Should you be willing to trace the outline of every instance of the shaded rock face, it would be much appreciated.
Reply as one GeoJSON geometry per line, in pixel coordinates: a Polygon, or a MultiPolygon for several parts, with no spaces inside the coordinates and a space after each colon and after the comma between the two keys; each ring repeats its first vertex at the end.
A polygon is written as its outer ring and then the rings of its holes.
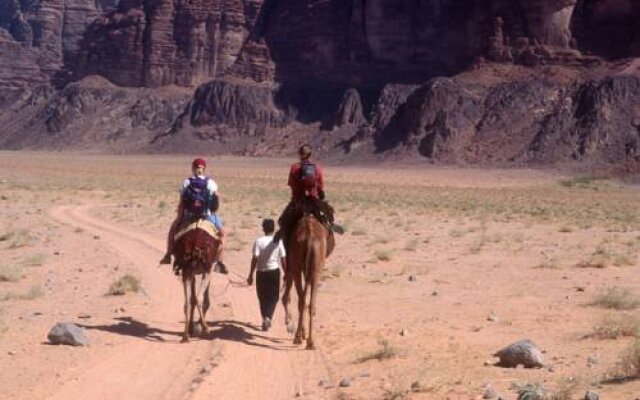
{"type": "Polygon", "coordinates": [[[144,150],[157,134],[171,130],[176,119],[183,111],[189,100],[189,93],[171,92],[160,93],[150,89],[138,89],[120,88],[110,84],[101,78],[90,78],[68,85],[61,91],[54,90],[47,86],[38,87],[22,99],[15,102],[9,109],[7,114],[0,114],[0,123],[4,128],[3,134],[0,138],[0,147],[7,149],[100,149],[111,152],[124,152],[144,150]]]}
{"type": "Polygon", "coordinates": [[[580,0],[573,15],[572,26],[576,38],[582,50],[589,51],[607,58],[634,57],[640,57],[640,2],[633,0],[580,0]]]}
{"type": "MultiPolygon", "coordinates": [[[[410,93],[405,102],[399,101],[394,105],[378,106],[393,116],[387,122],[375,126],[373,139],[376,151],[381,153],[418,154],[430,158],[453,162],[527,162],[548,163],[570,160],[616,163],[638,157],[640,150],[640,116],[637,105],[640,100],[640,78],[631,76],[617,76],[589,82],[564,86],[540,80],[520,81],[496,85],[488,88],[459,83],[454,80],[441,78],[431,81],[417,89],[405,89],[410,93]]],[[[385,96],[381,96],[381,101],[386,102],[385,96]]]]}
{"type": "Polygon", "coordinates": [[[514,64],[536,67],[547,65],[580,68],[603,65],[603,59],[640,55],[640,2],[633,0],[144,0],[4,0],[0,6],[0,106],[16,112],[14,116],[0,115],[8,127],[0,140],[5,147],[93,146],[80,141],[94,141],[111,149],[124,148],[127,139],[135,149],[184,150],[180,146],[193,138],[193,148],[237,141],[234,151],[250,148],[256,153],[273,149],[275,142],[285,143],[277,151],[287,151],[307,139],[323,153],[369,151],[379,155],[414,156],[453,162],[551,162],[567,159],[617,161],[635,157],[640,116],[636,115],[637,78],[615,77],[567,85],[545,81],[542,71],[533,79],[506,79],[500,84],[461,82],[456,73],[482,68],[488,62],[515,69],[514,64]],[[95,73],[118,85],[88,85],[81,80],[95,73]],[[183,94],[161,88],[170,85],[197,88],[190,100],[183,94]],[[53,80],[61,91],[32,90],[33,86],[53,80]],[[141,87],[139,96],[122,87],[141,87]],[[157,94],[145,88],[160,88],[157,94]]]}
{"type": "MultiPolygon", "coordinates": [[[[261,0],[201,0],[185,1],[163,0],[122,0],[117,10],[94,21],[84,35],[78,62],[70,66],[74,74],[73,79],[97,73],[120,85],[154,87],[174,84],[184,86],[191,86],[216,77],[227,71],[236,61],[259,14],[261,0]]],[[[268,58],[268,52],[253,42],[244,52],[244,62],[252,66],[252,57],[261,56],[268,58]]],[[[263,77],[259,72],[247,70],[246,74],[257,80],[269,78],[268,70],[263,77]]]]}
{"type": "Polygon", "coordinates": [[[60,84],[93,74],[100,74],[118,85],[155,87],[173,84],[190,87],[225,75],[261,82],[299,83],[326,82],[351,87],[380,87],[390,83],[421,83],[435,76],[450,75],[462,71],[481,56],[496,61],[532,65],[548,63],[566,64],[584,61],[574,47],[608,57],[622,57],[640,53],[639,27],[640,5],[632,0],[441,0],[417,1],[377,0],[167,0],[34,0],[30,1],[6,0],[0,7],[0,28],[9,33],[0,43],[10,40],[29,49],[26,53],[6,45],[6,53],[35,62],[42,72],[22,71],[18,61],[0,66],[20,77],[50,76],[57,72],[56,79],[60,84]]]}

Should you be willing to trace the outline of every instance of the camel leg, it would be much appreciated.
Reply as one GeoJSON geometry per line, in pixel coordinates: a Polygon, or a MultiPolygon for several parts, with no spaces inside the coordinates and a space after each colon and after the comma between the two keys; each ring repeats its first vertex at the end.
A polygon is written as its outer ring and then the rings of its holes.
{"type": "Polygon", "coordinates": [[[208,289],[210,277],[210,274],[206,272],[202,274],[202,278],[200,286],[195,296],[196,300],[196,307],[198,311],[200,319],[200,324],[202,328],[202,333],[203,335],[208,333],[208,328],[205,321],[205,314],[202,309],[200,299],[206,288],[208,289]]]}
{"type": "Polygon", "coordinates": [[[191,310],[191,281],[193,277],[189,275],[183,275],[183,286],[185,302],[184,303],[185,325],[182,342],[189,342],[189,331],[191,322],[190,318],[191,310]]]}
{"type": "Polygon", "coordinates": [[[310,288],[310,297],[308,313],[309,313],[309,323],[306,349],[315,349],[315,346],[313,338],[313,321],[316,311],[316,303],[317,285],[316,274],[313,274],[308,281],[305,289],[310,288]]]}
{"type": "Polygon", "coordinates": [[[190,305],[190,315],[189,336],[194,338],[194,329],[195,321],[194,316],[196,308],[197,303],[196,294],[196,284],[197,276],[193,274],[190,286],[191,290],[190,305]]]}
{"type": "Polygon", "coordinates": [[[294,340],[293,344],[301,344],[306,335],[305,333],[304,324],[306,288],[303,290],[302,274],[298,269],[295,274],[295,281],[296,289],[298,296],[298,325],[296,334],[294,340]]]}
{"type": "Polygon", "coordinates": [[[203,307],[203,313],[206,317],[207,312],[210,307],[210,291],[209,293],[210,287],[210,277],[212,276],[209,276],[209,282],[206,287],[203,294],[203,301],[202,305],[203,307]]]}
{"type": "Polygon", "coordinates": [[[287,273],[289,274],[285,274],[285,287],[282,299],[283,304],[285,312],[285,325],[287,326],[287,330],[289,334],[294,334],[294,329],[290,307],[290,298],[291,290],[293,282],[293,277],[291,273],[287,273]]]}

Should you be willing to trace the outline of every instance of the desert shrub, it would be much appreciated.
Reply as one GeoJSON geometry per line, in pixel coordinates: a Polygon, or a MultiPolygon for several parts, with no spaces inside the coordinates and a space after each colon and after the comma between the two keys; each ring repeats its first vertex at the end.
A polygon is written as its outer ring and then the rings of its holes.
{"type": "Polygon", "coordinates": [[[640,299],[629,291],[628,289],[615,287],[612,287],[596,295],[591,305],[598,306],[609,309],[622,310],[628,310],[636,308],[640,305],[640,299]]]}
{"type": "Polygon", "coordinates": [[[108,291],[108,295],[123,295],[130,292],[135,293],[139,292],[141,288],[140,281],[135,277],[131,275],[127,274],[112,283],[108,291]]]}
{"type": "Polygon", "coordinates": [[[379,348],[360,357],[355,361],[358,363],[363,363],[374,359],[380,361],[389,359],[397,357],[401,355],[401,351],[397,348],[391,345],[388,340],[383,339],[378,342],[379,344],[379,348]]]}
{"type": "Polygon", "coordinates": [[[23,268],[19,266],[0,266],[0,282],[17,282],[25,276],[25,272],[23,268]]]}

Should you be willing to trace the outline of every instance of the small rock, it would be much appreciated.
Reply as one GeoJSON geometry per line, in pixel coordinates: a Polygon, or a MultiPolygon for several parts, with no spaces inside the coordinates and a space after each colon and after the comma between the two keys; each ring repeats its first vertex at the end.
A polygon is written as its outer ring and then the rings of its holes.
{"type": "Polygon", "coordinates": [[[303,394],[303,392],[299,390],[300,391],[296,391],[295,396],[296,397],[301,397],[303,394]]]}
{"type": "Polygon", "coordinates": [[[587,391],[584,397],[584,400],[599,400],[599,395],[597,392],[589,390],[590,391],[587,391]]]}
{"type": "Polygon", "coordinates": [[[328,382],[324,379],[322,379],[318,382],[318,386],[321,387],[323,387],[327,385],[328,382]]]}
{"type": "Polygon", "coordinates": [[[408,281],[413,282],[417,282],[417,276],[413,275],[409,275],[408,280],[408,281]]]}
{"type": "Polygon", "coordinates": [[[10,351],[7,352],[7,354],[11,356],[15,356],[16,354],[15,352],[10,350],[10,351]]]}
{"type": "Polygon", "coordinates": [[[81,319],[89,319],[93,317],[89,314],[85,313],[82,313],[78,315],[78,318],[81,319]]]}
{"type": "Polygon", "coordinates": [[[53,344],[60,344],[76,346],[89,346],[89,341],[82,329],[75,324],[66,322],[68,323],[57,323],[49,332],[47,338],[53,344]]]}
{"type": "Polygon", "coordinates": [[[576,287],[576,291],[579,292],[584,292],[585,290],[585,288],[580,286],[578,287],[576,287]]]}
{"type": "Polygon", "coordinates": [[[339,383],[339,386],[342,387],[347,387],[351,386],[351,380],[348,378],[342,378],[339,383]]]}
{"type": "Polygon", "coordinates": [[[100,238],[100,236],[98,235],[94,235],[93,238],[95,240],[99,240],[100,238]]]}
{"type": "Polygon", "coordinates": [[[484,363],[485,366],[489,366],[494,365],[494,362],[491,360],[485,360],[484,363]]]}
{"type": "Polygon", "coordinates": [[[372,375],[368,372],[363,372],[365,373],[360,374],[360,377],[367,378],[371,376],[372,375]]]}
{"type": "Polygon", "coordinates": [[[431,295],[433,296],[437,296],[438,294],[438,292],[437,291],[433,291],[431,295]]]}
{"type": "Polygon", "coordinates": [[[407,336],[409,332],[408,331],[407,329],[402,329],[399,334],[401,335],[399,336],[407,336]]]}
{"type": "Polygon", "coordinates": [[[521,340],[508,346],[493,355],[500,358],[499,366],[510,368],[516,368],[519,364],[527,368],[540,368],[544,366],[544,358],[541,351],[537,348],[533,342],[529,340],[521,340]]]}
{"type": "Polygon", "coordinates": [[[35,312],[34,311],[32,315],[35,316],[39,316],[43,315],[43,313],[38,311],[35,312]]]}
{"type": "Polygon", "coordinates": [[[491,313],[487,316],[487,321],[493,322],[497,322],[498,320],[497,314],[491,313]]]}
{"type": "Polygon", "coordinates": [[[194,391],[198,388],[199,384],[195,382],[193,383],[192,383],[190,387],[190,391],[194,391]]]}
{"type": "Polygon", "coordinates": [[[483,396],[482,394],[482,399],[496,399],[499,397],[497,392],[490,386],[487,386],[484,391],[483,396]]]}
{"type": "Polygon", "coordinates": [[[201,368],[200,373],[203,374],[207,374],[211,372],[211,367],[209,366],[205,366],[201,368]]]}

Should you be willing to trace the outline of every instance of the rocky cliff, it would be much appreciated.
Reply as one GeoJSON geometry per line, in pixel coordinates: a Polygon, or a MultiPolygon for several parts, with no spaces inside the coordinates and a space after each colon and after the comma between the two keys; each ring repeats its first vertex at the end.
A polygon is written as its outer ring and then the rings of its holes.
{"type": "MultiPolygon", "coordinates": [[[[640,2],[633,0],[97,0],[5,0],[0,6],[0,102],[14,111],[1,117],[14,129],[0,138],[0,146],[20,147],[20,143],[37,146],[38,140],[16,140],[27,127],[41,126],[41,131],[81,129],[66,110],[60,123],[42,117],[42,107],[59,110],[74,99],[69,90],[89,93],[109,110],[109,96],[98,94],[85,78],[100,75],[115,85],[100,89],[117,93],[120,87],[158,88],[179,86],[197,89],[189,101],[180,99],[181,111],[171,107],[174,118],[150,129],[133,148],[172,150],[188,144],[259,154],[286,150],[305,139],[329,153],[345,153],[353,157],[367,153],[394,157],[417,156],[456,162],[518,161],[551,162],[565,159],[614,161],[635,156],[632,137],[638,134],[634,76],[640,66],[631,58],[640,56],[640,2]],[[49,84],[57,86],[46,102],[33,100],[32,88],[49,84]],[[30,123],[15,120],[31,110],[30,123]],[[592,110],[583,115],[587,102],[592,110]]],[[[134,120],[127,112],[108,122],[128,132],[134,120]]],[[[87,130],[91,119],[86,110],[81,113],[87,130]]],[[[168,92],[159,90],[158,100],[168,92]]]]}

